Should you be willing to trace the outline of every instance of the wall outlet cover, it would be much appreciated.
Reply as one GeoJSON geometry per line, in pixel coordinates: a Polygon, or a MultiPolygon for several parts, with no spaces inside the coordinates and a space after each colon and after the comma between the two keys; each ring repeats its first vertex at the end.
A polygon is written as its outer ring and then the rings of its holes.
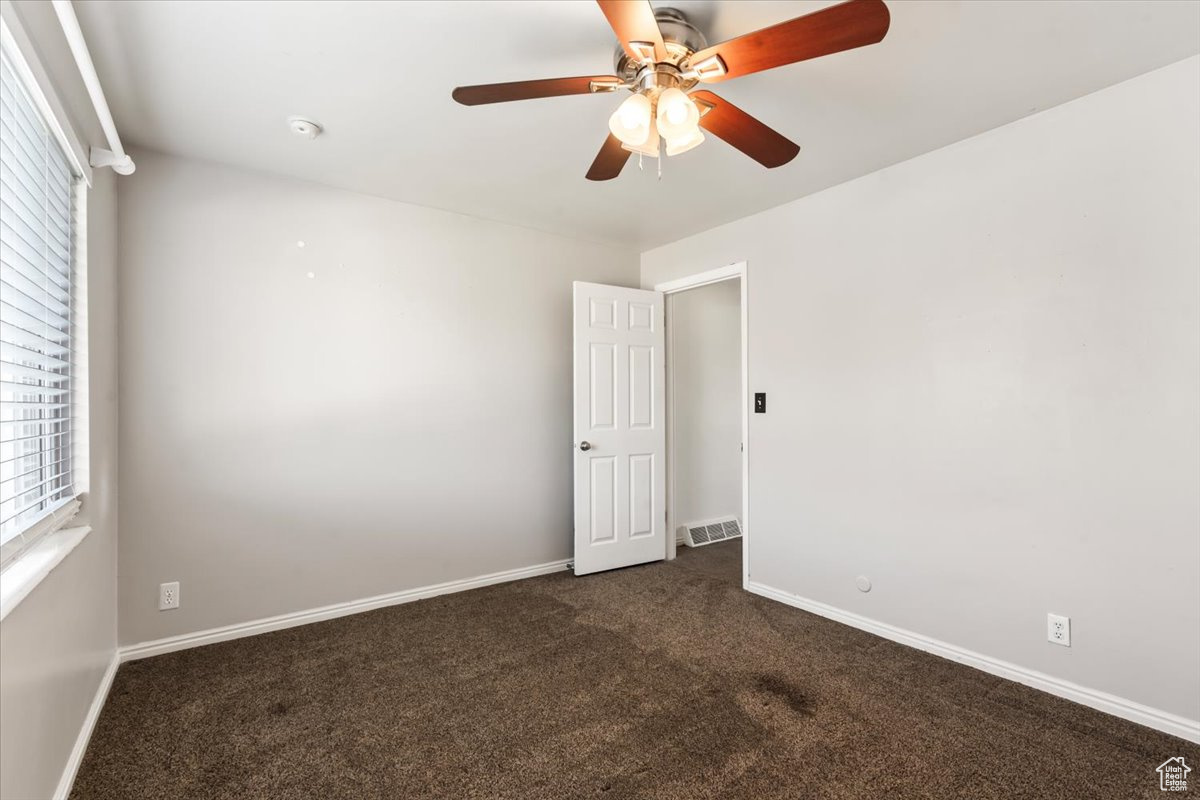
{"type": "Polygon", "coordinates": [[[1047,638],[1049,642],[1059,645],[1069,647],[1071,646],[1070,630],[1070,617],[1053,614],[1047,614],[1047,638]]]}
{"type": "Polygon", "coordinates": [[[160,611],[178,608],[180,604],[180,586],[179,582],[160,583],[159,608],[160,611]]]}

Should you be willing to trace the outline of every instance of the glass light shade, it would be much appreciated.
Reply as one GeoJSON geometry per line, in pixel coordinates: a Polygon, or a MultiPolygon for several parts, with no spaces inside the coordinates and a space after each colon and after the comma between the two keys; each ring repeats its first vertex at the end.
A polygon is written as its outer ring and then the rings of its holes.
{"type": "Polygon", "coordinates": [[[651,125],[649,128],[649,134],[643,143],[632,145],[623,143],[622,146],[625,150],[641,155],[656,158],[659,156],[659,148],[660,138],[657,130],[651,125]]]}
{"type": "Polygon", "coordinates": [[[682,153],[694,148],[703,142],[705,137],[697,127],[689,133],[682,136],[667,140],[666,153],[669,156],[674,156],[682,153]]]}
{"type": "Polygon", "coordinates": [[[613,135],[626,145],[636,146],[647,142],[651,129],[651,101],[643,94],[634,94],[625,100],[609,119],[609,128],[613,135]]]}
{"type": "Polygon", "coordinates": [[[700,115],[695,103],[679,88],[668,88],[658,97],[657,110],[657,130],[668,141],[684,138],[696,131],[700,115]]]}

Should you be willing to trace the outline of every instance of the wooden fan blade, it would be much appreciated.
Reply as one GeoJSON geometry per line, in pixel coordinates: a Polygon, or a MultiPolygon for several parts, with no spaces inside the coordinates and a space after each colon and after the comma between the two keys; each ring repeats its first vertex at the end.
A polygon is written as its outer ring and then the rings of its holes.
{"type": "Polygon", "coordinates": [[[690,98],[711,107],[699,120],[700,126],[725,141],[768,168],[779,167],[789,162],[798,154],[800,147],[744,111],[706,90],[691,92],[690,98]]]}
{"type": "Polygon", "coordinates": [[[586,175],[587,179],[594,181],[602,181],[616,178],[621,172],[631,153],[623,148],[619,139],[610,133],[595,159],[586,175]]]}
{"type": "Polygon", "coordinates": [[[716,82],[838,52],[873,44],[882,40],[889,29],[890,14],[882,0],[849,0],[840,4],[723,42],[695,53],[688,61],[693,67],[717,55],[724,66],[724,74],[702,75],[701,81],[716,82]]]}
{"type": "Polygon", "coordinates": [[[581,77],[547,79],[457,87],[452,92],[452,98],[461,104],[470,106],[484,104],[578,94],[590,94],[592,82],[611,83],[619,83],[619,79],[614,76],[583,76],[581,77]]]}
{"type": "Polygon", "coordinates": [[[608,20],[626,54],[637,63],[643,61],[647,54],[634,47],[631,43],[648,43],[653,45],[654,61],[664,61],[667,57],[665,45],[652,8],[648,0],[596,0],[608,20]]]}

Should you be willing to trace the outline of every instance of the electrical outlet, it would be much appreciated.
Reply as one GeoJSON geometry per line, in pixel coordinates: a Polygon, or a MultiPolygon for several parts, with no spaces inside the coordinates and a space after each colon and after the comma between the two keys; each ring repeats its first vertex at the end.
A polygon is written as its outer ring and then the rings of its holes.
{"type": "Polygon", "coordinates": [[[178,608],[180,604],[180,586],[179,582],[172,582],[160,584],[159,611],[178,608]]]}
{"type": "Polygon", "coordinates": [[[1071,647],[1070,624],[1070,617],[1053,614],[1047,614],[1047,637],[1049,642],[1066,647],[1071,647]]]}

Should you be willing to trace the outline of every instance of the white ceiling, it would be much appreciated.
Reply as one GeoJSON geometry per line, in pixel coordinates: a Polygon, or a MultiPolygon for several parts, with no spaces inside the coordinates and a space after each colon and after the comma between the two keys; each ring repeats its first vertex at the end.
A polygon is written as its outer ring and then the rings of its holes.
{"type": "MultiPolygon", "coordinates": [[[[606,135],[607,118],[621,98],[610,95],[564,97],[480,107],[460,107],[449,94],[456,85],[611,72],[615,39],[594,2],[123,2],[92,0],[75,6],[124,140],[165,152],[240,166],[563,234],[646,247],[662,244],[877,170],[1200,52],[1200,3],[1162,1],[892,0],[890,33],[881,44],[718,84],[714,90],[800,144],[803,150],[792,163],[769,171],[713,137],[688,154],[665,160],[663,180],[656,180],[651,159],[640,174],[634,158],[614,182],[590,183],[583,176],[606,135]],[[312,143],[289,134],[286,117],[306,114],[326,125],[326,134],[312,143]]],[[[820,0],[677,2],[657,2],[685,9],[713,43],[831,5],[820,0]]]]}

